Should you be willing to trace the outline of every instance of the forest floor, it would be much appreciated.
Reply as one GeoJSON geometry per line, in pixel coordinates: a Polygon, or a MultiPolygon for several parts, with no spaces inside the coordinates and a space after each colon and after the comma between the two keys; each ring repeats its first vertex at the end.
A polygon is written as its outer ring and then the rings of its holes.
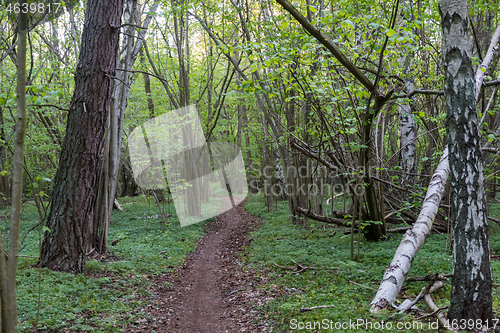
{"type": "MultiPolygon", "coordinates": [[[[418,310],[403,314],[390,311],[377,314],[370,313],[369,306],[385,270],[402,238],[402,234],[391,234],[386,241],[370,242],[345,235],[343,228],[312,221],[289,222],[288,202],[278,201],[272,211],[264,207],[262,196],[249,196],[245,203],[212,219],[185,227],[180,226],[169,199],[160,211],[148,197],[119,198],[123,211],[114,212],[110,227],[110,247],[108,257],[95,256],[86,263],[86,273],[76,275],[36,268],[41,234],[36,232],[38,213],[34,204],[25,205],[22,220],[23,243],[19,257],[18,286],[19,332],[155,332],[232,332],[289,332],[308,323],[330,321],[335,324],[361,319],[368,324],[380,322],[430,324],[438,321],[435,317],[419,321],[414,319],[432,312],[423,301],[417,304],[418,310]],[[355,250],[355,257],[351,257],[351,242],[355,250]]],[[[432,234],[417,255],[408,276],[422,276],[436,272],[446,274],[452,271],[452,256],[447,235],[432,234]]],[[[490,243],[494,254],[492,258],[493,282],[500,284],[500,226],[493,224],[490,231],[490,243]]],[[[427,282],[405,282],[397,303],[416,297],[427,282]]],[[[437,307],[449,305],[451,286],[449,282],[432,295],[437,307]]],[[[500,289],[494,288],[493,305],[496,318],[500,316],[500,289]]],[[[489,210],[492,216],[500,218],[500,203],[492,203],[489,210]]],[[[224,208],[218,199],[209,207],[215,214],[224,208]]],[[[381,332],[367,327],[342,332],[381,332]]],[[[5,206],[0,212],[7,226],[9,207],[5,206]]],[[[340,199],[335,202],[335,209],[341,210],[344,203],[340,199]]],[[[419,327],[405,332],[423,332],[419,327]]]]}
{"type": "MultiPolygon", "coordinates": [[[[129,328],[127,332],[175,332],[188,333],[267,332],[266,324],[255,322],[258,310],[251,304],[258,304],[266,297],[265,292],[256,288],[262,283],[262,279],[258,277],[250,270],[243,271],[241,261],[242,249],[249,244],[248,233],[258,227],[259,219],[246,212],[243,203],[218,216],[214,222],[206,224],[206,235],[198,241],[196,251],[189,254],[185,264],[177,270],[177,274],[165,275],[154,278],[150,291],[153,297],[148,300],[150,304],[138,311],[150,318],[129,328]],[[168,288],[162,287],[167,281],[172,287],[168,288]]],[[[228,199],[224,209],[231,207],[228,199]]]]}

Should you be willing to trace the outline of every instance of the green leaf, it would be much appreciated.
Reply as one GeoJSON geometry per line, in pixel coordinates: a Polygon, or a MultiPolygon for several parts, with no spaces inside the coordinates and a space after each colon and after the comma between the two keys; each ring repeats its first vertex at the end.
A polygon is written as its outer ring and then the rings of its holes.
{"type": "Polygon", "coordinates": [[[392,29],[389,29],[386,33],[387,36],[390,37],[396,34],[396,31],[392,29]]]}
{"type": "Polygon", "coordinates": [[[342,22],[352,27],[353,29],[354,27],[354,25],[352,21],[347,19],[342,22]]]}

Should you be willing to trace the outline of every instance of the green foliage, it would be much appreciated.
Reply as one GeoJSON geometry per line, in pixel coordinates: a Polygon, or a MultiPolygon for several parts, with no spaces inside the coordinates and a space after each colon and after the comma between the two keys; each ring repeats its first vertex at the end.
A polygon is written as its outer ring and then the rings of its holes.
{"type": "MultiPolygon", "coordinates": [[[[270,324],[275,332],[287,332],[291,330],[291,320],[295,318],[299,322],[312,322],[321,321],[326,318],[337,322],[361,319],[376,322],[410,322],[416,320],[412,314],[398,315],[385,313],[375,314],[369,313],[369,306],[375,292],[369,288],[377,289],[385,270],[402,238],[401,234],[392,234],[388,240],[377,242],[362,242],[360,249],[360,262],[352,261],[350,255],[350,236],[345,236],[334,227],[311,221],[302,226],[290,223],[288,217],[288,208],[285,202],[278,202],[278,212],[270,213],[263,211],[262,198],[252,197],[246,206],[247,211],[263,218],[261,228],[250,235],[254,242],[247,248],[246,263],[271,280],[262,287],[276,292],[279,296],[260,307],[263,314],[269,315],[270,324]],[[276,267],[273,263],[283,266],[294,267],[292,260],[310,267],[322,268],[317,270],[309,269],[297,274],[276,267]],[[332,304],[333,307],[304,312],[300,312],[301,308],[332,304]]],[[[408,276],[423,276],[432,272],[451,273],[452,267],[452,256],[445,237],[433,233],[428,239],[414,261],[408,276]]],[[[448,305],[452,285],[448,283],[433,295],[433,299],[438,307],[448,305]]],[[[403,287],[404,298],[415,298],[427,282],[407,282],[403,287]]],[[[500,265],[498,261],[493,261],[493,280],[500,281],[500,265]]],[[[347,330],[341,332],[380,332],[375,329],[347,330]]],[[[498,293],[494,293],[495,312],[500,310],[498,293]]],[[[500,236],[498,230],[492,235],[492,245],[500,236]]],[[[425,303],[421,302],[416,306],[430,312],[425,303]]],[[[410,329],[405,332],[422,332],[417,329],[410,329]]],[[[429,321],[423,320],[424,325],[429,321]]]]}

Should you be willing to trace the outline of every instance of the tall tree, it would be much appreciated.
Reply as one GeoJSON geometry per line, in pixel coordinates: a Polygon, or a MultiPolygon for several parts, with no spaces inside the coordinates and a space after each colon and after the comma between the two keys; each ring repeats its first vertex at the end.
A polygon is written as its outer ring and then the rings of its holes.
{"type": "Polygon", "coordinates": [[[113,89],[120,29],[123,0],[88,0],[79,58],[75,76],[75,87],[68,114],[66,135],[63,143],[57,172],[55,177],[51,208],[47,221],[47,226],[50,230],[44,236],[40,260],[40,264],[51,269],[77,273],[84,272],[86,248],[89,231],[89,220],[95,195],[95,184],[99,168],[99,161],[102,151],[109,107],[113,89]]]}
{"type": "MultiPolygon", "coordinates": [[[[106,144],[100,175],[97,186],[97,199],[95,203],[92,225],[92,238],[89,242],[89,250],[93,249],[102,254],[107,253],[107,238],[109,227],[109,221],[115,199],[120,159],[123,143],[123,125],[133,79],[131,71],[138,55],[143,46],[143,42],[149,25],[158,7],[158,1],[153,2],[145,19],[142,23],[141,19],[142,13],[138,8],[137,0],[126,0],[123,16],[123,21],[128,23],[126,30],[122,37],[122,43],[121,58],[117,59],[117,65],[119,69],[116,74],[115,83],[109,114],[109,127],[108,134],[105,138],[106,144]],[[138,26],[143,26],[139,30],[138,26]],[[136,38],[136,29],[138,30],[136,38]]],[[[146,11],[145,5],[142,10],[146,11]]]]}
{"type": "Polygon", "coordinates": [[[447,114],[446,124],[449,147],[449,157],[451,192],[451,211],[453,223],[454,246],[453,250],[454,266],[450,308],[447,315],[450,320],[480,320],[492,322],[492,270],[491,270],[483,170],[476,102],[476,95],[472,55],[472,41],[470,33],[467,0],[441,0],[439,7],[441,18],[445,84],[445,99],[447,114]]]}
{"type": "MultiPolygon", "coordinates": [[[[17,310],[16,287],[16,276],[19,247],[19,241],[23,186],[24,146],[27,119],[26,116],[26,61],[27,39],[27,14],[20,11],[18,22],[18,37],[19,39],[17,57],[17,108],[16,131],[14,146],[14,158],[11,217],[9,234],[10,242],[7,260],[5,260],[2,236],[0,233],[0,291],[1,305],[0,326],[1,332],[17,332],[17,310]]],[[[27,1],[18,1],[21,8],[27,1]]]]}

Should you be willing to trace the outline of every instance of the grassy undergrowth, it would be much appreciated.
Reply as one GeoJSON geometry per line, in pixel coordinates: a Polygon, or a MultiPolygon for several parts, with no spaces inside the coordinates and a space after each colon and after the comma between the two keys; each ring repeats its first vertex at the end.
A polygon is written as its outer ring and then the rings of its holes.
{"type": "MultiPolygon", "coordinates": [[[[415,317],[411,314],[398,314],[394,311],[375,314],[369,313],[369,305],[375,294],[373,289],[377,289],[385,270],[402,238],[402,234],[392,234],[389,240],[377,242],[367,242],[361,238],[359,262],[351,259],[350,246],[350,238],[337,228],[311,221],[303,225],[289,223],[287,202],[278,202],[277,212],[267,212],[263,205],[262,198],[256,196],[247,201],[246,210],[252,214],[263,218],[261,228],[250,235],[253,241],[247,250],[247,265],[252,265],[257,271],[272,279],[264,287],[272,290],[280,296],[261,308],[261,311],[272,318],[273,332],[327,332],[331,331],[352,332],[414,332],[437,331],[428,328],[429,320],[436,326],[436,317],[421,320],[423,327],[415,326],[415,317]],[[278,267],[273,264],[289,268],[296,267],[292,260],[303,265],[322,269],[307,269],[299,274],[278,267]],[[300,312],[300,308],[320,305],[329,305],[333,307],[316,309],[306,312],[300,312]],[[357,319],[361,321],[361,326],[346,325],[349,321],[357,323],[357,319]],[[314,329],[307,330],[307,322],[313,328],[316,321],[321,323],[314,329]],[[335,324],[347,323],[341,329],[335,329],[335,324]],[[405,325],[402,330],[396,330],[398,324],[405,325]],[[389,325],[394,329],[388,329],[389,325]]],[[[436,272],[441,273],[452,273],[452,255],[444,236],[432,234],[416,256],[408,276],[423,275],[436,272]]],[[[449,304],[451,285],[447,285],[431,295],[438,308],[449,304]]],[[[407,282],[403,287],[404,295],[413,299],[425,285],[425,282],[407,282]]],[[[491,235],[492,248],[500,250],[496,244],[500,243],[500,233],[495,225],[491,235]]],[[[500,266],[498,261],[492,261],[494,282],[500,283],[500,266]]],[[[498,293],[494,291],[494,310],[498,314],[500,310],[498,293]]],[[[416,305],[427,312],[432,312],[422,300],[416,305]]],[[[491,211],[498,211],[498,207],[493,207],[491,211]]]]}
{"type": "MultiPolygon", "coordinates": [[[[114,211],[110,222],[109,243],[117,241],[115,245],[109,248],[111,255],[107,260],[99,261],[91,260],[87,262],[87,274],[76,275],[35,268],[39,251],[38,230],[29,232],[20,254],[19,264],[17,288],[20,332],[33,332],[36,326],[39,330],[63,331],[68,330],[80,332],[120,332],[127,324],[136,321],[133,310],[142,307],[141,296],[148,296],[146,276],[164,274],[183,264],[186,254],[195,249],[195,243],[203,234],[204,222],[181,228],[175,214],[173,204],[165,208],[172,216],[164,224],[158,216],[160,212],[154,200],[146,201],[142,196],[132,198],[119,198],[123,211],[114,211]],[[37,325],[37,319],[40,272],[40,311],[37,325]]],[[[35,205],[25,204],[22,219],[22,237],[27,230],[37,224],[38,217],[35,205]]],[[[2,207],[0,214],[4,216],[10,211],[10,207],[2,207]]],[[[8,219],[4,218],[2,225],[7,229],[8,219]]]]}

